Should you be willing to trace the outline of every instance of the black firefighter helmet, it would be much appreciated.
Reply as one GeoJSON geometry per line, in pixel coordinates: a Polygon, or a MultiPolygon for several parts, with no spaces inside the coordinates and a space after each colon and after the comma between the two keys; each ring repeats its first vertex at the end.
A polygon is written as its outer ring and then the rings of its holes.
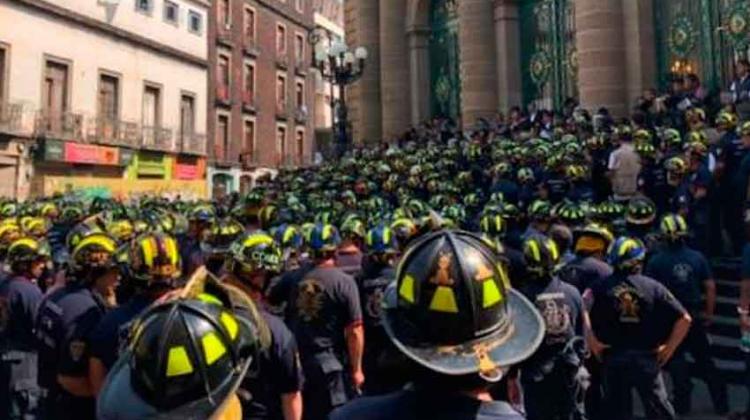
{"type": "Polygon", "coordinates": [[[544,333],[543,320],[532,304],[518,292],[512,289],[505,269],[497,262],[493,252],[478,236],[463,231],[441,230],[425,237],[407,251],[399,266],[397,282],[388,289],[384,302],[386,331],[397,347],[411,359],[433,371],[448,375],[478,374],[490,383],[501,379],[505,369],[531,356],[540,344],[544,333]]]}

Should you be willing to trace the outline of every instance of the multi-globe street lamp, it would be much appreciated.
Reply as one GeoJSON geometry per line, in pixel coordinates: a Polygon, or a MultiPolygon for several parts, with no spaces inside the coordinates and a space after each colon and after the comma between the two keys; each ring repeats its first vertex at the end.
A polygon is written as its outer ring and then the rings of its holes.
{"type": "Polygon", "coordinates": [[[356,81],[362,76],[368,54],[367,50],[361,46],[353,49],[348,46],[341,39],[335,38],[328,30],[318,27],[311,32],[308,40],[313,47],[313,67],[319,71],[323,80],[329,82],[338,95],[331,95],[330,105],[332,109],[333,121],[332,125],[336,157],[341,157],[351,144],[351,137],[349,132],[348,109],[346,99],[346,87],[356,81]]]}

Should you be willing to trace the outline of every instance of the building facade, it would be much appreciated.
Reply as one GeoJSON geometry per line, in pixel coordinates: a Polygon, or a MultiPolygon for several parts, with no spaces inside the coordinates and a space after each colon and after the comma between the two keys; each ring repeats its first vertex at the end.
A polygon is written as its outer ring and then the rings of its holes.
{"type": "Polygon", "coordinates": [[[378,141],[398,135],[410,126],[432,116],[443,115],[454,117],[469,125],[481,117],[490,117],[513,106],[534,103],[545,108],[558,108],[569,98],[577,99],[584,107],[607,107],[616,115],[625,115],[645,88],[666,88],[669,73],[696,73],[702,78],[704,87],[719,95],[732,78],[732,61],[749,53],[750,6],[746,0],[380,0],[350,0],[345,3],[347,44],[366,46],[371,53],[365,76],[349,90],[355,138],[364,141],[378,141]]]}
{"type": "Polygon", "coordinates": [[[270,167],[302,165],[310,161],[314,145],[313,116],[314,79],[309,71],[311,56],[307,38],[313,24],[313,9],[309,0],[217,0],[212,2],[210,14],[208,48],[210,60],[209,83],[209,112],[208,125],[210,144],[209,150],[208,183],[210,190],[215,197],[232,192],[245,192],[253,185],[253,179],[270,167]]]}
{"type": "Polygon", "coordinates": [[[208,58],[207,19],[209,4],[207,0],[112,0],[95,2],[86,0],[1,0],[0,8],[0,195],[22,198],[78,189],[83,194],[124,196],[141,193],[179,194],[186,198],[206,196],[205,172],[208,58]]]}

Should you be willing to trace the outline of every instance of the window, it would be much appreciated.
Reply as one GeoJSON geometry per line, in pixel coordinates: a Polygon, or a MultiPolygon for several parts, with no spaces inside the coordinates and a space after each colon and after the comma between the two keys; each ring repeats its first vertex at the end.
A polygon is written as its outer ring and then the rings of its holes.
{"type": "Polygon", "coordinates": [[[297,109],[299,109],[303,108],[305,104],[304,97],[304,82],[300,80],[296,81],[295,90],[296,105],[297,109]]]}
{"type": "Polygon", "coordinates": [[[177,4],[167,0],[165,0],[164,5],[164,15],[163,17],[166,22],[176,25],[178,24],[179,11],[179,7],[177,4]]]}
{"type": "Polygon", "coordinates": [[[255,87],[255,66],[251,63],[245,63],[244,68],[244,72],[243,89],[246,95],[251,95],[254,93],[255,87]]]}
{"type": "Polygon", "coordinates": [[[244,121],[243,140],[243,153],[253,156],[255,152],[255,122],[249,119],[244,121]]]}
{"type": "Polygon", "coordinates": [[[101,74],[99,82],[99,89],[97,107],[97,115],[102,118],[108,121],[113,121],[117,119],[119,114],[118,109],[119,87],[119,81],[117,77],[105,74],[101,74]]]}
{"type": "Polygon", "coordinates": [[[286,127],[282,126],[277,126],[277,151],[282,159],[282,163],[286,155],[286,127]]]}
{"type": "Polygon", "coordinates": [[[195,109],[195,99],[193,95],[186,94],[182,94],[180,102],[180,132],[183,137],[183,141],[185,140],[185,136],[190,136],[194,133],[195,109]]]}
{"type": "Polygon", "coordinates": [[[135,0],[136,6],[136,10],[140,12],[144,12],[150,14],[153,6],[153,0],[135,0]]]}
{"type": "Polygon", "coordinates": [[[244,29],[244,35],[247,40],[255,39],[256,33],[256,17],[255,10],[251,8],[245,8],[244,13],[243,19],[244,29]]]}
{"type": "Polygon", "coordinates": [[[304,62],[304,48],[305,40],[303,34],[297,33],[295,37],[295,58],[298,65],[304,62]]]}
{"type": "Polygon", "coordinates": [[[214,155],[216,160],[224,160],[226,159],[229,146],[229,115],[217,115],[217,123],[215,145],[214,155]]]}
{"type": "Polygon", "coordinates": [[[285,55],[287,51],[286,38],[286,26],[279,24],[277,27],[276,35],[276,39],[277,55],[285,55]]]}
{"type": "Polygon", "coordinates": [[[63,114],[67,111],[68,103],[68,84],[69,68],[67,64],[54,61],[47,61],[45,64],[45,70],[43,84],[43,103],[42,107],[46,128],[53,131],[63,130],[63,114]]]}
{"type": "Polygon", "coordinates": [[[295,0],[295,9],[299,12],[303,12],[304,10],[304,5],[303,0],[295,0]]]}
{"type": "Polygon", "coordinates": [[[188,13],[188,21],[189,31],[195,34],[200,35],[202,34],[203,26],[202,16],[197,12],[191,10],[188,13]]]}
{"type": "Polygon", "coordinates": [[[304,154],[304,143],[305,135],[304,131],[300,130],[299,129],[296,133],[296,149],[297,159],[299,163],[302,163],[302,161],[304,154]]]}
{"type": "Polygon", "coordinates": [[[219,54],[218,56],[216,72],[216,95],[218,100],[223,101],[228,101],[230,97],[231,81],[230,74],[230,56],[225,54],[219,54]]]}
{"type": "Polygon", "coordinates": [[[286,109],[286,77],[282,74],[277,75],[276,90],[277,105],[277,109],[282,110],[286,109]]]}
{"type": "Polygon", "coordinates": [[[152,85],[146,85],[144,89],[142,116],[142,125],[145,127],[160,127],[160,110],[161,106],[160,101],[160,88],[152,85]]]}
{"type": "Polygon", "coordinates": [[[218,12],[217,20],[219,24],[225,27],[229,27],[231,24],[231,9],[230,0],[219,0],[218,3],[217,14],[218,12]]]}

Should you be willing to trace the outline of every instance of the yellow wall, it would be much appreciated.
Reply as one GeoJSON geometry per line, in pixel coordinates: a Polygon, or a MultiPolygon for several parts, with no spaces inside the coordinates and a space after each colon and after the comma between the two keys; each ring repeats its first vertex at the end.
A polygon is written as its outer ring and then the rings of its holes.
{"type": "Polygon", "coordinates": [[[64,192],[69,189],[94,189],[109,190],[112,196],[126,198],[141,194],[153,194],[171,196],[180,195],[184,198],[207,198],[207,192],[206,181],[202,179],[189,181],[181,180],[147,179],[130,180],[119,178],[62,176],[38,175],[37,185],[42,188],[42,194],[48,196],[56,192],[64,192]]]}

